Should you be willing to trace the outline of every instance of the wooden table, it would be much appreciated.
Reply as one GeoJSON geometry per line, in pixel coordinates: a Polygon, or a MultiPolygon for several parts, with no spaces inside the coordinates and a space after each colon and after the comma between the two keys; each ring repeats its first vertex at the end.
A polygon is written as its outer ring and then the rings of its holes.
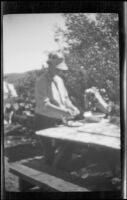
{"type": "Polygon", "coordinates": [[[36,135],[40,136],[42,139],[43,141],[43,138],[54,139],[60,141],[62,141],[62,145],[63,144],[60,151],[54,160],[53,166],[56,166],[60,159],[64,153],[64,151],[67,147],[66,148],[66,143],[73,143],[84,145],[91,145],[97,147],[97,146],[103,148],[110,148],[110,149],[118,151],[120,154],[120,145],[121,147],[120,140],[120,127],[114,124],[108,123],[110,122],[106,119],[102,119],[100,122],[96,123],[84,123],[82,126],[78,127],[70,127],[62,125],[54,128],[44,129],[46,130],[41,130],[36,132],[36,135]]]}

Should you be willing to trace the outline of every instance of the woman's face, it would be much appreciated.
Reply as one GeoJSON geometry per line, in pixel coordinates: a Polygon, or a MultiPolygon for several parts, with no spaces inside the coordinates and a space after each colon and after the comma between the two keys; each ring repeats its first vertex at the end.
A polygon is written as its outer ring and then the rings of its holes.
{"type": "Polygon", "coordinates": [[[49,64],[49,71],[52,75],[56,75],[56,74],[62,77],[64,77],[64,74],[65,76],[67,71],[66,70],[62,70],[55,67],[62,62],[62,58],[58,59],[59,58],[55,59],[52,59],[51,63],[50,61],[49,64]]]}
{"type": "Polygon", "coordinates": [[[64,79],[65,79],[68,71],[66,70],[64,70],[58,69],[56,67],[55,71],[56,69],[55,74],[63,78],[64,79]]]}

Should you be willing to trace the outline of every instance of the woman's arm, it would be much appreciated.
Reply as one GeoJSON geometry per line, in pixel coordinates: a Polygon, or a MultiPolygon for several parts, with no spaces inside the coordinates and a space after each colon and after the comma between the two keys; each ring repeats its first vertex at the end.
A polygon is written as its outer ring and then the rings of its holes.
{"type": "Polygon", "coordinates": [[[71,114],[70,110],[66,108],[60,107],[56,105],[52,104],[49,100],[46,102],[45,101],[44,110],[44,111],[48,111],[46,112],[51,114],[49,115],[54,118],[62,119],[64,117],[68,117],[66,118],[71,117],[72,117],[71,114]]]}

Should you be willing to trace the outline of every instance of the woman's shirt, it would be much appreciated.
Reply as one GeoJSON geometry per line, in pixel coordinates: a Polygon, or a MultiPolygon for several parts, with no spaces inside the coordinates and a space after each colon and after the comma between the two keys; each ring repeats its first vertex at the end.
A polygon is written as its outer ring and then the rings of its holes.
{"type": "Polygon", "coordinates": [[[57,111],[53,111],[48,107],[46,105],[47,102],[49,102],[53,104],[62,108],[62,107],[66,107],[66,99],[68,95],[68,94],[63,81],[61,77],[57,75],[51,78],[49,78],[47,73],[43,73],[40,78],[37,80],[35,88],[35,93],[36,105],[35,112],[42,115],[53,118],[58,118],[60,117],[58,113],[57,115],[57,111]]]}

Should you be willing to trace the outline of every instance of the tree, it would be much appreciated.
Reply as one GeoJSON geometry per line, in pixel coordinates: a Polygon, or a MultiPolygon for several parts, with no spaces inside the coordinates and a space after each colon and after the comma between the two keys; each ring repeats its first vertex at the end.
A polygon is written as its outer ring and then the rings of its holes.
{"type": "Polygon", "coordinates": [[[71,92],[75,97],[81,106],[83,105],[83,94],[85,89],[92,86],[97,86],[99,89],[104,88],[106,91],[110,100],[114,102],[119,102],[119,48],[118,19],[118,15],[114,13],[110,13],[102,14],[104,13],[95,14],[93,20],[89,14],[81,13],[70,13],[68,14],[63,14],[65,18],[65,23],[68,30],[64,30],[58,29],[56,33],[58,37],[61,34],[68,45],[67,49],[69,53],[65,53],[66,61],[70,69],[70,73],[68,75],[66,79],[66,83],[68,87],[71,92]]]}
{"type": "Polygon", "coordinates": [[[39,72],[35,70],[36,71],[32,71],[25,73],[25,75],[17,80],[15,83],[15,86],[19,95],[20,96],[21,96],[25,99],[34,99],[35,97],[34,91],[35,85],[35,81],[37,76],[40,71],[39,72]]]}

